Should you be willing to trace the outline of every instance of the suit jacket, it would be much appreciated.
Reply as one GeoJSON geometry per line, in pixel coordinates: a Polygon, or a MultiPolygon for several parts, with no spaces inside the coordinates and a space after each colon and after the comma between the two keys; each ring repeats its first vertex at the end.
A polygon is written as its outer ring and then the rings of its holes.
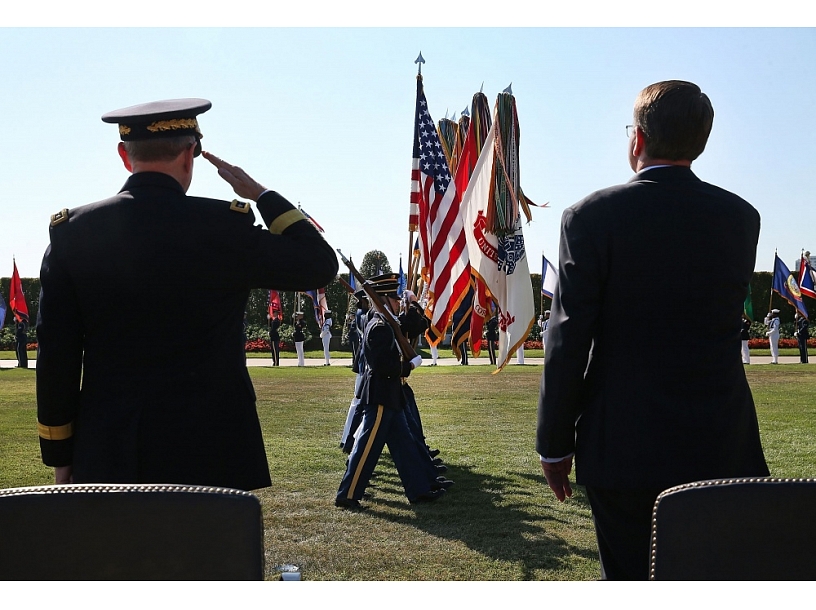
{"type": "Polygon", "coordinates": [[[265,193],[256,204],[269,230],[257,225],[249,205],[187,196],[176,180],[162,173],[142,172],[131,176],[118,196],[72,210],[52,221],[49,246],[42,262],[38,332],[37,395],[42,458],[50,466],[73,465],[74,482],[150,482],[216,485],[249,490],[271,484],[255,402],[255,393],[245,365],[242,324],[250,288],[304,290],[330,283],[338,269],[336,255],[318,232],[289,202],[275,192],[265,193]]]}
{"type": "Polygon", "coordinates": [[[699,479],[767,475],[753,400],[740,359],[740,318],[753,270],[760,225],[759,213],[749,204],[734,194],[699,180],[689,168],[673,166],[642,171],[625,184],[598,191],[565,211],[562,218],[558,287],[555,293],[548,332],[547,357],[539,396],[537,450],[544,457],[559,458],[575,452],[576,482],[601,488],[662,488],[699,479]],[[696,311],[705,311],[684,339],[686,352],[680,357],[665,345],[664,319],[681,319],[696,311]]]}

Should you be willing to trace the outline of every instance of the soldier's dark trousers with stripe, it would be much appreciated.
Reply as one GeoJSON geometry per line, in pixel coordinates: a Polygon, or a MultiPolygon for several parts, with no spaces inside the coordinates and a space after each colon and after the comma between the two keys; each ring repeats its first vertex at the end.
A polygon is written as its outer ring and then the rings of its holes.
{"type": "Polygon", "coordinates": [[[403,410],[387,408],[380,405],[364,405],[361,429],[350,454],[347,468],[338,490],[337,497],[357,500],[361,499],[379,459],[383,449],[386,444],[396,467],[408,499],[411,500],[430,491],[431,481],[422,467],[422,458],[410,430],[403,410]]]}

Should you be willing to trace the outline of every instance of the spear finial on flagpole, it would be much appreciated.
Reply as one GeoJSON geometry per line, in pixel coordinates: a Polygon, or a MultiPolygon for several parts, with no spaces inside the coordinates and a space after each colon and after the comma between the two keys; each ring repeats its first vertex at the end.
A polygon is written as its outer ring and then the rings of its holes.
{"type": "Polygon", "coordinates": [[[480,93],[483,93],[483,83],[484,85],[483,81],[480,87],[480,93]]]}
{"type": "Polygon", "coordinates": [[[418,66],[418,76],[421,76],[421,67],[425,62],[424,58],[422,57],[421,50],[417,58],[414,63],[419,65],[418,66]]]}
{"type": "Polygon", "coordinates": [[[469,113],[468,107],[467,106],[462,110],[461,115],[464,116],[470,116],[469,113]]]}
{"type": "Polygon", "coordinates": [[[503,90],[503,93],[507,93],[511,95],[512,95],[512,82],[511,82],[506,89],[503,90]]]}

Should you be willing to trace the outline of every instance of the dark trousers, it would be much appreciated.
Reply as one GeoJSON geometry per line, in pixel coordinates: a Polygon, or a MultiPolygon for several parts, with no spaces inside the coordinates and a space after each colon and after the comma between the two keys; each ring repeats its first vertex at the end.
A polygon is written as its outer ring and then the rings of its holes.
{"type": "Polygon", "coordinates": [[[801,332],[798,337],[798,342],[800,354],[800,363],[808,364],[808,357],[807,344],[808,336],[804,336],[801,332]]]}
{"type": "Polygon", "coordinates": [[[494,340],[488,339],[487,341],[488,351],[490,362],[490,364],[495,365],[497,364],[496,349],[496,344],[494,340]]]}
{"type": "Polygon", "coordinates": [[[382,451],[386,444],[396,467],[408,499],[412,500],[430,491],[431,481],[423,467],[422,456],[408,426],[403,410],[384,407],[380,405],[362,405],[363,416],[360,433],[354,443],[348,462],[347,468],[337,492],[337,497],[357,500],[361,499],[376,466],[382,451]]]}
{"type": "Polygon", "coordinates": [[[24,368],[28,368],[27,346],[26,342],[17,341],[16,346],[16,350],[18,362],[18,367],[24,368]]]}
{"type": "Polygon", "coordinates": [[[273,362],[273,366],[279,366],[279,349],[280,337],[278,336],[271,337],[270,338],[270,345],[272,358],[273,362]]]}
{"type": "Polygon", "coordinates": [[[651,530],[652,516],[655,500],[662,490],[615,490],[586,487],[587,494],[592,510],[599,551],[601,567],[601,579],[606,580],[648,580],[650,564],[651,530]]]}

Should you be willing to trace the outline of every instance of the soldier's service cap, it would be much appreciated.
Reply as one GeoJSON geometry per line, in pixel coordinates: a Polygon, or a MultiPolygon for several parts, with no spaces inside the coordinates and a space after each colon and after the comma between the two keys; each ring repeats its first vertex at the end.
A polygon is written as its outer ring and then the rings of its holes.
{"type": "Polygon", "coordinates": [[[357,299],[359,301],[363,299],[367,299],[368,297],[364,290],[360,289],[355,292],[354,295],[357,299]]]}
{"type": "Polygon", "coordinates": [[[198,140],[195,151],[196,157],[201,151],[200,140],[203,136],[199,128],[197,116],[211,108],[211,101],[199,98],[186,98],[151,102],[128,107],[106,113],[101,118],[103,122],[118,124],[121,141],[148,140],[186,135],[193,135],[198,140]]]}
{"type": "Polygon", "coordinates": [[[372,277],[368,280],[373,286],[378,295],[398,298],[399,276],[397,273],[387,273],[372,277]]]}

